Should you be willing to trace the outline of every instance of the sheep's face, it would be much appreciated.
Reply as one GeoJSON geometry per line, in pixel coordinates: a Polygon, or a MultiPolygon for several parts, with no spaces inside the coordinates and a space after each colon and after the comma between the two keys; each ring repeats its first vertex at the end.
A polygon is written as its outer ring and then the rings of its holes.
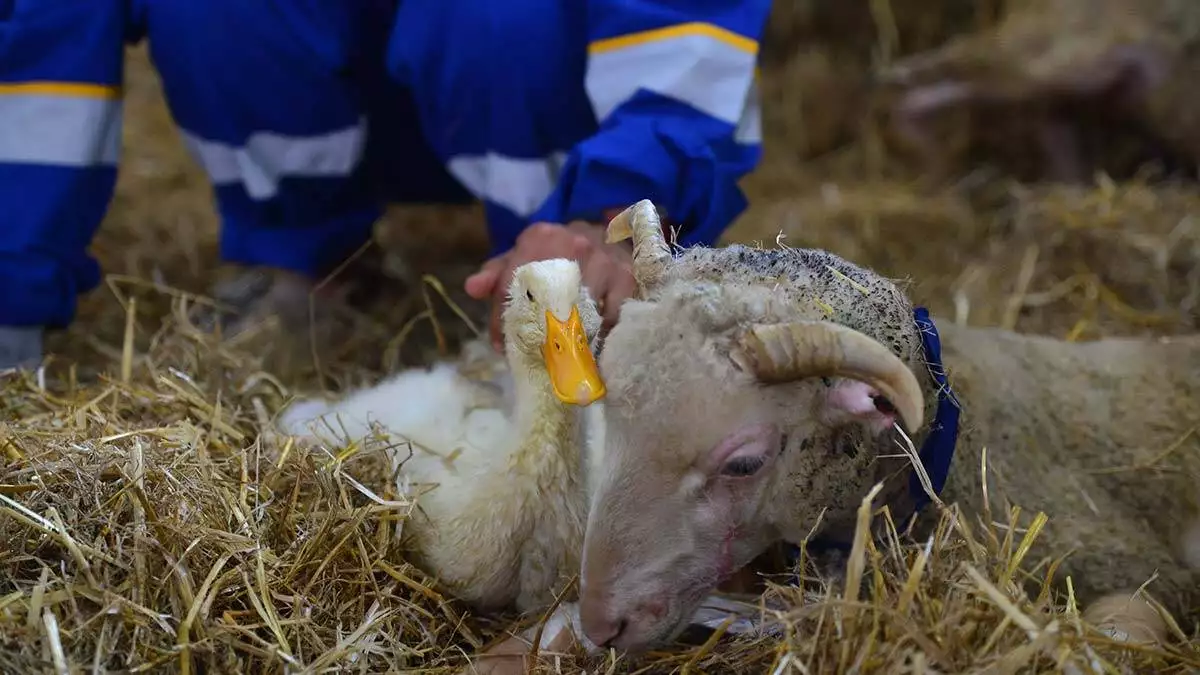
{"type": "Polygon", "coordinates": [[[576,262],[564,259],[554,259],[528,263],[517,268],[514,272],[503,317],[507,347],[519,363],[543,364],[554,393],[563,403],[587,405],[604,396],[605,388],[597,370],[591,347],[600,328],[601,318],[581,279],[581,272],[576,262]]]}
{"type": "Polygon", "coordinates": [[[771,313],[770,301],[743,305],[743,313],[725,322],[706,321],[704,292],[721,301],[722,288],[711,287],[688,298],[663,299],[655,303],[628,301],[622,306],[622,320],[607,337],[600,361],[606,382],[604,445],[595,472],[582,569],[581,610],[584,631],[594,643],[637,652],[673,638],[684,628],[700,602],[726,577],[747,564],[782,536],[775,518],[780,498],[794,503],[786,507],[804,509],[803,501],[829,498],[818,490],[812,498],[804,486],[827,480],[827,470],[864,473],[868,454],[813,453],[816,444],[829,444],[837,429],[855,426],[857,436],[890,426],[893,413],[876,409],[868,386],[848,380],[829,382],[819,378],[767,386],[737,366],[729,351],[749,316],[763,317],[771,313]]]}

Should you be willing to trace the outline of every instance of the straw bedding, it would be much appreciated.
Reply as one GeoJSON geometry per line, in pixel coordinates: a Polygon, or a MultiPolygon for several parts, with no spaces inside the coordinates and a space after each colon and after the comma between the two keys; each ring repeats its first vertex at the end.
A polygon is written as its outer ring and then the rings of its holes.
{"type": "MultiPolygon", "coordinates": [[[[295,391],[345,388],[447,353],[473,331],[451,306],[478,320],[481,308],[456,292],[463,274],[485,249],[477,208],[397,208],[380,230],[379,243],[409,254],[394,283],[366,310],[341,308],[333,325],[307,336],[282,336],[270,326],[237,342],[220,345],[190,327],[185,313],[214,274],[216,227],[206,186],[172,131],[143,51],[131,52],[125,154],[118,196],[94,248],[110,276],[107,286],[86,299],[75,328],[50,340],[53,357],[42,373],[0,378],[0,672],[449,672],[511,624],[514,617],[476,617],[439,589],[437,581],[405,562],[395,531],[415,506],[409,495],[397,494],[379,447],[312,453],[268,432],[271,417],[295,391]]],[[[746,186],[753,204],[728,239],[824,247],[909,282],[910,294],[945,319],[1086,339],[1112,334],[1194,332],[1200,319],[1200,205],[1194,185],[1153,183],[1131,178],[1093,188],[1018,186],[1000,175],[973,175],[956,188],[929,192],[880,145],[880,134],[859,115],[865,61],[928,45],[989,16],[986,12],[936,19],[899,1],[843,14],[816,3],[778,3],[765,71],[767,158],[746,186]]],[[[1174,626],[1175,644],[1167,649],[1122,648],[1082,623],[1069,595],[1022,595],[1017,579],[1052,575],[1056,563],[1024,555],[1047,513],[956,514],[951,506],[935,539],[911,544],[896,532],[878,545],[860,538],[851,555],[847,580],[810,578],[803,588],[776,586],[770,592],[792,609],[772,616],[786,627],[784,639],[726,639],[665,649],[634,661],[555,657],[549,670],[608,672],[1197,672],[1200,649],[1189,620],[1174,626]]]]}

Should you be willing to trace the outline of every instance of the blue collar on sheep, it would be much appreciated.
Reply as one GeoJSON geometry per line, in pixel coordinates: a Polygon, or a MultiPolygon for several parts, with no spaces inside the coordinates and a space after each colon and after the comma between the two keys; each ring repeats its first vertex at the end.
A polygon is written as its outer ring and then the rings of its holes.
{"type": "MultiPolygon", "coordinates": [[[[919,328],[930,374],[938,385],[938,406],[928,435],[920,450],[919,457],[928,474],[934,493],[940,495],[948,476],[956,445],[959,428],[960,406],[951,388],[941,359],[940,338],[935,325],[924,306],[914,310],[914,318],[919,328]]],[[[915,511],[919,512],[932,500],[922,487],[914,470],[910,479],[910,490],[914,495],[915,511]]]]}
{"type": "MultiPolygon", "coordinates": [[[[919,329],[930,374],[938,385],[938,406],[928,434],[919,452],[920,459],[932,484],[933,492],[940,495],[948,476],[956,445],[959,428],[960,406],[950,387],[946,373],[942,363],[939,334],[926,308],[917,306],[914,311],[914,319],[919,329]]],[[[910,489],[914,502],[914,516],[931,502],[914,469],[910,477],[910,489]]],[[[815,553],[832,549],[839,549],[848,552],[850,547],[849,542],[816,539],[807,545],[809,551],[815,553]]],[[[800,550],[798,546],[789,544],[786,551],[789,566],[793,566],[799,558],[800,550]]]]}

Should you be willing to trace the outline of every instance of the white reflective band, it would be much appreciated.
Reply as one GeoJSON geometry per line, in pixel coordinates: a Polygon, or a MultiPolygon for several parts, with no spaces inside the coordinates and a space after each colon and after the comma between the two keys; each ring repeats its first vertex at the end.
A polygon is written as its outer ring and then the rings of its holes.
{"type": "Polygon", "coordinates": [[[30,89],[19,90],[0,87],[0,162],[81,167],[118,164],[120,154],[122,107],[121,99],[111,96],[81,96],[53,93],[34,93],[30,89]]]}
{"type": "Polygon", "coordinates": [[[749,145],[762,143],[762,111],[759,87],[756,78],[751,81],[750,87],[747,93],[742,115],[735,130],[734,137],[736,143],[749,145]]]}
{"type": "Polygon", "coordinates": [[[200,138],[185,131],[183,135],[186,144],[199,164],[203,167],[215,186],[242,183],[251,199],[268,200],[277,195],[281,179],[288,177],[344,177],[351,174],[361,160],[366,134],[365,118],[352,127],[317,136],[287,136],[270,132],[257,132],[249,136],[243,148],[200,138]]]}
{"type": "Polygon", "coordinates": [[[754,41],[708,24],[687,24],[595,42],[589,48],[589,60],[585,84],[597,118],[602,122],[617,107],[643,89],[684,102],[713,117],[735,125],[741,120],[756,63],[757,45],[754,41]]]}
{"type": "Polygon", "coordinates": [[[483,156],[459,156],[451,159],[447,164],[448,171],[478,198],[503,206],[521,217],[527,217],[535,212],[551,194],[557,185],[566,157],[566,153],[558,153],[542,159],[520,159],[489,153],[483,156]]]}

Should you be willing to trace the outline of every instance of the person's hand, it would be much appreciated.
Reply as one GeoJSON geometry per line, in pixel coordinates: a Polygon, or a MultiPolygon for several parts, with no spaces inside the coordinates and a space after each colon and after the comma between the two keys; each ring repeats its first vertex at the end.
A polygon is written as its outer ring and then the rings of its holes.
{"type": "Polygon", "coordinates": [[[596,301],[604,323],[602,330],[607,331],[617,320],[621,303],[636,293],[636,284],[632,272],[632,252],[629,243],[608,244],[604,242],[605,226],[577,220],[565,226],[537,222],[524,230],[510,251],[489,260],[465,282],[465,290],[472,297],[480,300],[491,298],[489,335],[497,350],[503,350],[503,339],[500,323],[503,305],[514,269],[529,262],[557,258],[573,259],[579,263],[584,284],[596,301]]]}

